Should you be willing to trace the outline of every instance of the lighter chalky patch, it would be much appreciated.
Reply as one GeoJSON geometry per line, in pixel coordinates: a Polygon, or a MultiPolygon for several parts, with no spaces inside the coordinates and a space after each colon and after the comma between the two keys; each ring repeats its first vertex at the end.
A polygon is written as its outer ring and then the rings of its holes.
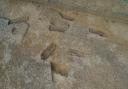
{"type": "Polygon", "coordinates": [[[9,61],[11,60],[11,51],[13,50],[9,49],[9,44],[4,45],[6,46],[4,53],[4,58],[3,59],[6,64],[10,62],[9,61]]]}

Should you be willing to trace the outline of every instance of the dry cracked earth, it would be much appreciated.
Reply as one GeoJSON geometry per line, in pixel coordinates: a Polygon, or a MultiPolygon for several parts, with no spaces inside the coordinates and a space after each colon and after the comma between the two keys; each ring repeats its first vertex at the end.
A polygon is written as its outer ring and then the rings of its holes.
{"type": "Polygon", "coordinates": [[[127,24],[122,23],[118,21],[114,22],[95,15],[89,13],[70,10],[61,9],[55,6],[45,4],[45,5],[29,2],[16,1],[0,0],[0,89],[128,89],[128,46],[126,41],[119,37],[114,35],[109,31],[110,29],[118,35],[119,34],[123,36],[127,40],[128,31],[124,30],[124,32],[118,32],[119,29],[127,29],[128,28],[127,24]]]}

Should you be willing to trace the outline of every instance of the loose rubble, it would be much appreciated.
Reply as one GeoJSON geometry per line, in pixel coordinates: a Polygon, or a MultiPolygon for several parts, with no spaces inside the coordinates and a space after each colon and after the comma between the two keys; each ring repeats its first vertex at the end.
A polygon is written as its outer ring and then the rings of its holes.
{"type": "MultiPolygon", "coordinates": [[[[89,13],[85,11],[81,11],[74,9],[65,9],[52,6],[48,4],[44,5],[38,5],[38,3],[30,2],[25,2],[21,0],[16,0],[18,1],[11,6],[8,2],[13,0],[0,0],[0,11],[4,10],[9,13],[0,14],[1,16],[5,16],[0,18],[0,89],[128,89],[128,60],[128,51],[127,47],[117,43],[110,38],[116,37],[116,39],[121,38],[111,34],[115,33],[127,38],[127,31],[128,25],[121,22],[117,22],[113,23],[110,21],[104,21],[103,17],[97,14],[89,13]],[[74,20],[66,16],[60,16],[55,10],[63,12],[68,12],[72,18],[73,15],[74,20]],[[5,2],[5,6],[1,1],[5,2]],[[89,32],[89,28],[93,28],[89,32]]],[[[90,0],[74,0],[80,3],[87,1],[90,2],[90,0]]],[[[104,5],[96,1],[100,7],[104,5]]],[[[68,1],[66,3],[70,2],[74,6],[70,0],[66,0],[68,1]]],[[[64,15],[69,15],[65,13],[61,13],[64,15]]],[[[126,43],[128,41],[123,41],[126,43]]],[[[107,8],[109,4],[108,2],[107,8]]],[[[120,39],[121,41],[124,39],[120,39]]],[[[41,0],[39,1],[45,1],[41,0]]]]}

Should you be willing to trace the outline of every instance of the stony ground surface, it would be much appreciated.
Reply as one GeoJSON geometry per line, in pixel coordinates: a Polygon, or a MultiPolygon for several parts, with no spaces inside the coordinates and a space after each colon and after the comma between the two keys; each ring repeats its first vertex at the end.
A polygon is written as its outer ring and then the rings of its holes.
{"type": "Polygon", "coordinates": [[[0,89],[128,89],[128,57],[127,40],[126,42],[128,33],[127,28],[128,28],[126,23],[116,22],[110,21],[112,20],[107,20],[102,17],[98,17],[97,15],[93,15],[85,12],[68,11],[63,9],[61,10],[55,7],[39,4],[23,2],[20,1],[16,2],[10,2],[6,1],[0,1],[0,17],[0,78],[0,89]]]}

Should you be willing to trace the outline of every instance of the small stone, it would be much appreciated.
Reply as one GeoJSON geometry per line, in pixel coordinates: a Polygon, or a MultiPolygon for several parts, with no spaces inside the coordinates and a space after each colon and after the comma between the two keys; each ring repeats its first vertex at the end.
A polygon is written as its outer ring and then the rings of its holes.
{"type": "Polygon", "coordinates": [[[59,14],[63,19],[71,21],[74,21],[74,18],[65,14],[64,14],[60,12],[59,13],[59,14]]]}
{"type": "Polygon", "coordinates": [[[89,28],[89,32],[95,34],[99,35],[100,36],[105,36],[105,33],[101,31],[95,30],[91,28],[89,28]]]}
{"type": "Polygon", "coordinates": [[[51,63],[52,71],[56,72],[57,73],[62,75],[63,76],[68,76],[69,70],[69,65],[64,63],[61,63],[53,61],[51,63]]]}
{"type": "Polygon", "coordinates": [[[53,54],[56,49],[56,44],[52,43],[42,52],[41,57],[41,59],[45,60],[49,58],[49,56],[53,54]]]}
{"type": "Polygon", "coordinates": [[[22,16],[24,17],[14,18],[16,19],[11,19],[9,22],[9,24],[17,23],[26,22],[29,20],[29,16],[22,16]]]}
{"type": "Polygon", "coordinates": [[[12,34],[16,34],[16,28],[14,28],[16,27],[12,28],[12,34]]]}
{"type": "Polygon", "coordinates": [[[68,22],[61,20],[53,20],[55,21],[51,21],[51,25],[49,27],[50,32],[51,31],[64,32],[68,30],[70,25],[69,26],[68,22]]]}

